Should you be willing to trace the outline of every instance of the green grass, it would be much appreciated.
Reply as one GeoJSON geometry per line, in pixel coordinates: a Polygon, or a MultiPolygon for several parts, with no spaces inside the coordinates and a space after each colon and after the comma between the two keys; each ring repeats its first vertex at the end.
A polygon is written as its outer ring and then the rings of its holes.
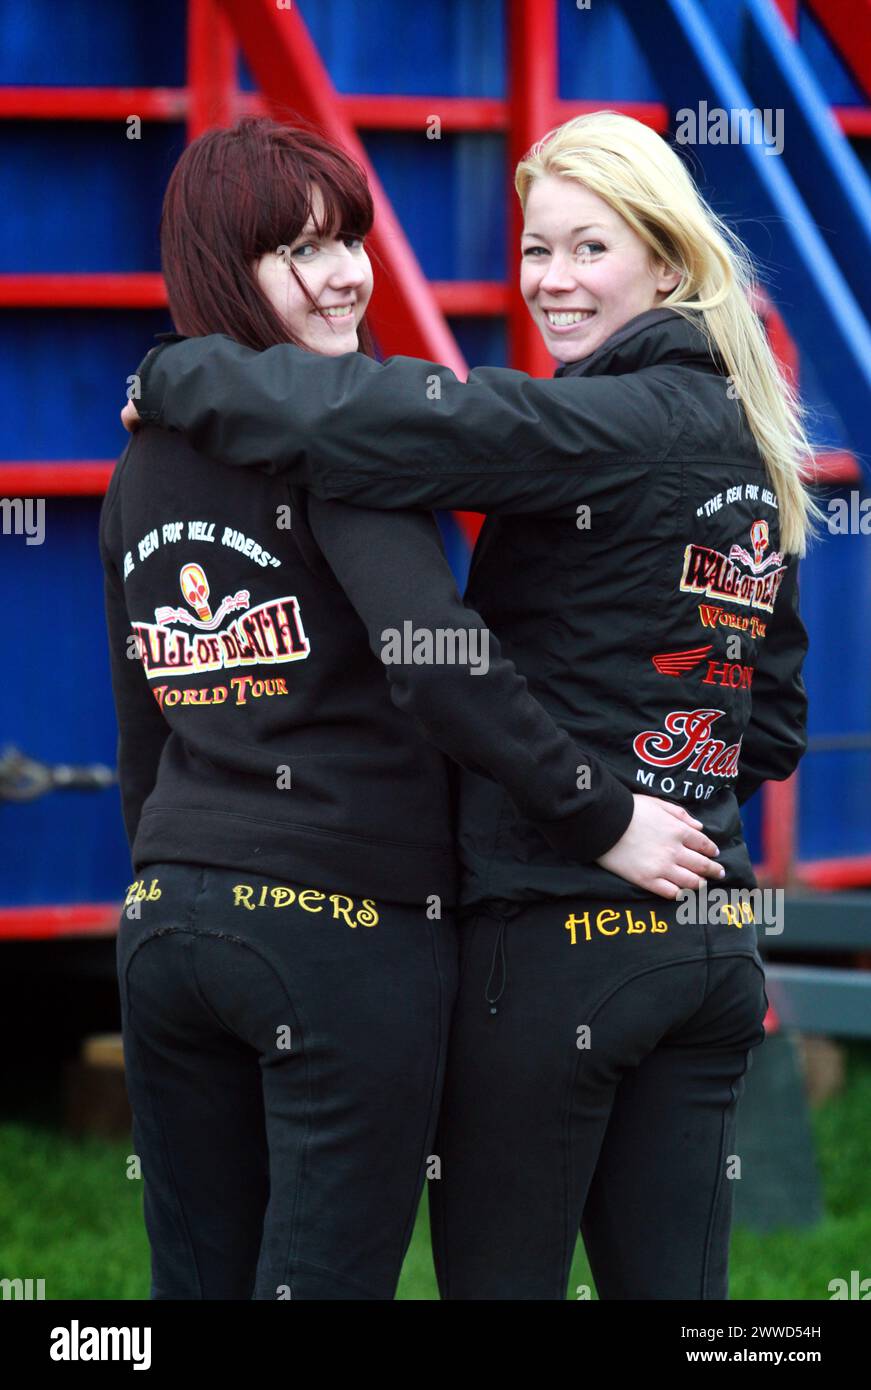
{"type": "MultiPolygon", "coordinates": [[[[47,1299],[147,1299],[149,1294],[149,1248],[142,1221],[142,1185],[125,1177],[131,1141],[73,1140],[59,1131],[44,1103],[36,1115],[12,1118],[0,1125],[0,1277],[45,1278],[47,1299]]],[[[871,1275],[871,1166],[868,1161],[868,1117],[871,1112],[871,1047],[855,1043],[848,1048],[846,1088],[814,1113],[812,1119],[827,1215],[817,1228],[761,1235],[738,1228],[734,1233],[731,1267],[732,1299],[826,1299],[828,1280],[858,1267],[864,1277],[871,1275]]],[[[426,1206],[423,1202],[397,1294],[404,1300],[435,1300],[437,1293],[429,1250],[426,1206]]],[[[570,1298],[579,1284],[593,1284],[580,1243],[569,1282],[570,1298]]]]}

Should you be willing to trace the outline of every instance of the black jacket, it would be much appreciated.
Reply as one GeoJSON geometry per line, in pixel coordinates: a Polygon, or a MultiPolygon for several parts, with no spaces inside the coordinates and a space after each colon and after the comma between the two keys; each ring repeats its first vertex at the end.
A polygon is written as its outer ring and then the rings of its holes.
{"type": "Polygon", "coordinates": [[[218,469],[175,433],[148,426],[134,437],[114,473],[103,507],[100,528],[113,685],[120,733],[118,760],[125,820],[136,870],[161,860],[213,864],[388,901],[421,903],[434,894],[447,906],[456,901],[457,865],[451,769],[439,748],[480,777],[497,776],[519,814],[533,819],[548,842],[566,856],[596,857],[619,838],[632,816],[632,795],[598,762],[590,791],[577,789],[577,764],[590,759],[530,696],[521,677],[458,594],[432,514],[390,515],[317,500],[290,488],[287,480],[218,469]],[[421,661],[428,655],[427,634],[442,634],[441,662],[421,661]]]}
{"type": "MultiPolygon", "coordinates": [[[[203,452],[228,464],[256,465],[305,485],[316,495],[376,508],[462,507],[490,512],[476,549],[467,595],[527,679],[531,689],[571,737],[603,759],[627,787],[679,801],[696,812],[720,847],[728,887],[755,886],[737,807],[765,780],[787,778],[806,748],[806,695],[801,673],[808,638],[798,613],[797,559],[779,552],[778,504],[739,400],[696,323],[670,309],[655,309],[632,319],[587,359],[541,381],[511,370],[478,368],[463,385],[445,367],[397,356],[380,365],[360,354],[324,359],[285,345],[257,353],[221,335],[184,341],[174,334],[140,365],[140,416],[184,432],[203,452]]],[[[468,773],[461,778],[460,836],[464,868],[463,901],[559,894],[639,898],[642,893],[593,864],[567,864],[493,784],[468,773]]]]}

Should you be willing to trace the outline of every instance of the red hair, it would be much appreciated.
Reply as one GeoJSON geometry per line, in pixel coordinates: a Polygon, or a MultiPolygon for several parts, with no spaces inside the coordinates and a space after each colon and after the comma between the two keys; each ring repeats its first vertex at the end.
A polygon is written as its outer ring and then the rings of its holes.
{"type": "MultiPolygon", "coordinates": [[[[265,117],[243,117],[231,128],[206,131],[186,148],[172,172],[164,199],[160,225],[162,268],[175,330],[190,337],[222,333],[251,348],[262,349],[282,343],[298,343],[259,286],[251,262],[296,240],[312,213],[312,192],[316,186],[323,200],[323,221],[316,225],[319,236],[367,236],[375,213],[366,175],[355,161],[315,130],[287,126],[265,117]]],[[[360,349],[372,355],[371,336],[364,319],[358,329],[360,349]]],[[[292,261],[286,261],[312,304],[312,297],[292,261]]]]}

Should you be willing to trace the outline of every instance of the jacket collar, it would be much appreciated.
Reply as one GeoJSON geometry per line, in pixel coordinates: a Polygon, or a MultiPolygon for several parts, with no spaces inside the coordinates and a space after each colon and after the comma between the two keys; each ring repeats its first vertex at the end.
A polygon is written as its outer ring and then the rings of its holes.
{"type": "Polygon", "coordinates": [[[671,308],[656,308],[644,312],[629,320],[585,359],[560,366],[555,373],[555,377],[608,374],[620,375],[666,361],[690,363],[701,368],[726,374],[724,365],[718,355],[714,358],[699,323],[701,315],[694,311],[687,311],[693,316],[691,321],[671,308]]]}

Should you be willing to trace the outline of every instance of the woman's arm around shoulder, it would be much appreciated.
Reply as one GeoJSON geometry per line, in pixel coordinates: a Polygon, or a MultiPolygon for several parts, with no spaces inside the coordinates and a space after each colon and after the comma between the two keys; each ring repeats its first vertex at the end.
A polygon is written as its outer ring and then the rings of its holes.
{"type": "Polygon", "coordinates": [[[256,352],[221,334],[166,343],[151,350],[138,369],[141,396],[136,403],[139,419],[182,431],[197,449],[224,464],[285,472],[319,497],[343,499],[357,506],[384,509],[448,507],[517,514],[566,514],[640,480],[667,453],[683,421],[678,402],[655,368],[616,376],[533,378],[512,369],[477,367],[464,384],[445,366],[399,355],[380,363],[358,352],[331,358],[284,344],[256,352]]]}
{"type": "Polygon", "coordinates": [[[479,614],[461,600],[443,550],[437,524],[430,514],[376,512],[309,498],[308,523],[333,572],[367,628],[371,650],[383,661],[393,703],[414,720],[422,734],[466,769],[501,783],[522,815],[533,821],[555,850],[566,858],[582,861],[608,858],[605,867],[668,897],[661,884],[697,887],[700,873],[715,877],[719,869],[709,858],[717,849],[682,809],[632,794],[593,753],[579,747],[529,692],[526,680],[506,657],[479,614]],[[397,661],[406,627],[424,637],[423,654],[451,654],[451,660],[397,661]],[[452,660],[458,650],[466,660],[452,660]]]}

